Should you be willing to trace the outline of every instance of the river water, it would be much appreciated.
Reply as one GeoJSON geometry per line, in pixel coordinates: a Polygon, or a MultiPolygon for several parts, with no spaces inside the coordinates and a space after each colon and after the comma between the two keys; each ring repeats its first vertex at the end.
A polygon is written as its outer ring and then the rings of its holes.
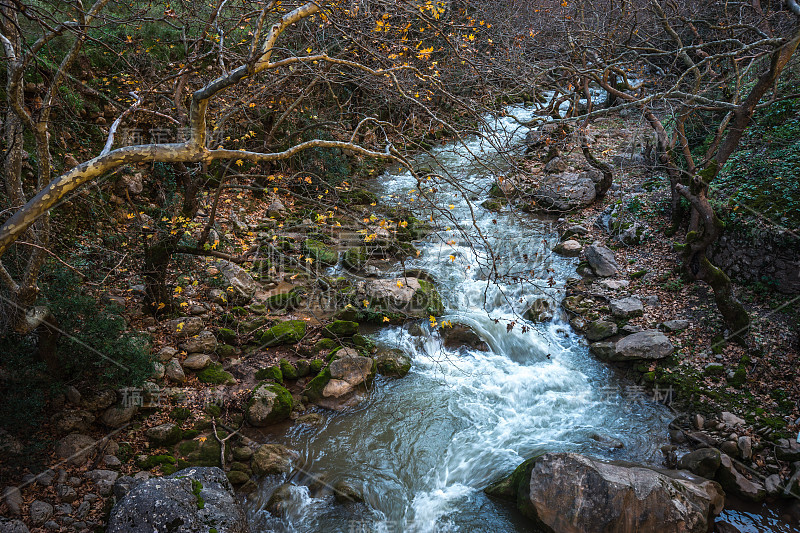
{"type": "MultiPolygon", "coordinates": [[[[535,326],[519,318],[533,300],[546,294],[559,301],[566,279],[573,274],[577,260],[553,256],[548,252],[557,237],[547,222],[509,211],[489,212],[481,206],[497,176],[508,170],[502,153],[521,142],[527,130],[506,116],[488,122],[484,137],[441,146],[419,161],[449,177],[424,182],[437,190],[420,199],[417,180],[401,170],[381,176],[378,191],[387,205],[398,204],[412,207],[420,219],[432,217],[437,231],[417,245],[422,254],[404,266],[428,271],[435,279],[448,313],[440,319],[469,325],[489,342],[490,351],[444,349],[438,335],[424,323],[424,335],[409,333],[409,327],[387,327],[373,335],[379,345],[402,348],[414,360],[411,372],[401,380],[377,378],[368,398],[356,407],[339,413],[324,412],[325,422],[318,426],[296,425],[275,439],[300,452],[302,471],[293,474],[293,499],[286,517],[276,519],[263,509],[272,491],[285,480],[268,479],[246,503],[253,531],[319,532],[472,531],[519,532],[532,530],[511,506],[488,499],[481,490],[539,451],[576,451],[593,455],[656,464],[661,460],[659,447],[667,442],[668,410],[630,383],[620,382],[609,368],[589,355],[586,343],[559,319],[535,326]],[[315,482],[320,474],[328,484],[344,481],[364,492],[364,504],[337,504],[329,493],[316,490],[315,482]]],[[[524,120],[530,117],[531,109],[509,108],[509,112],[524,120]]],[[[388,277],[403,273],[399,263],[388,277]]]]}

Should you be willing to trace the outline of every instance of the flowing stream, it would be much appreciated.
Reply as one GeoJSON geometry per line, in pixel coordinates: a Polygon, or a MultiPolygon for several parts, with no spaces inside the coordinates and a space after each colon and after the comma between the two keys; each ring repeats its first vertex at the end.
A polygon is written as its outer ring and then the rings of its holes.
{"type": "MultiPolygon", "coordinates": [[[[378,379],[365,402],[340,413],[325,412],[325,421],[319,426],[296,425],[275,439],[301,452],[302,470],[290,479],[296,486],[287,516],[277,519],[263,509],[272,491],[286,480],[269,480],[246,502],[253,531],[321,532],[388,531],[532,531],[511,506],[488,499],[481,490],[539,451],[575,451],[605,457],[659,463],[659,447],[667,442],[668,411],[632,384],[618,381],[612,371],[589,355],[586,343],[558,318],[536,326],[520,318],[531,302],[545,294],[560,300],[567,277],[573,275],[577,260],[553,256],[548,252],[557,237],[546,222],[503,209],[499,214],[480,207],[496,177],[504,170],[498,147],[519,145],[527,130],[507,117],[492,122],[486,130],[493,142],[477,139],[436,148],[431,166],[437,165],[454,179],[429,181],[436,190],[425,203],[418,196],[416,180],[407,172],[388,173],[379,179],[384,203],[411,206],[422,220],[432,216],[437,230],[417,246],[423,253],[404,267],[424,269],[434,277],[447,309],[445,320],[469,325],[489,343],[490,351],[444,349],[436,331],[424,323],[422,328],[383,327],[373,337],[382,346],[402,348],[413,360],[412,370],[404,379],[378,379]],[[324,473],[326,483],[345,481],[363,492],[364,504],[336,503],[331,494],[316,489],[315,478],[324,473]],[[501,275],[495,283],[487,281],[491,272],[501,275]]],[[[510,108],[521,119],[530,118],[531,109],[510,108]]],[[[401,264],[386,276],[402,275],[401,264]]]]}

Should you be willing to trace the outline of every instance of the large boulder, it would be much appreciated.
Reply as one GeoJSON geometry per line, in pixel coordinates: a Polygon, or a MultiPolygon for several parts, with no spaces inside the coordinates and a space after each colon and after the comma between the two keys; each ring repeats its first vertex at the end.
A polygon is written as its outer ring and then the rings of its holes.
{"type": "Polygon", "coordinates": [[[729,456],[723,453],[720,457],[720,464],[716,472],[715,480],[719,482],[726,492],[728,492],[748,501],[759,502],[763,501],[766,496],[766,489],[761,483],[748,480],[745,476],[738,472],[729,456]]]}
{"type": "Polygon", "coordinates": [[[596,185],[602,178],[602,174],[594,169],[583,173],[568,172],[548,174],[542,177],[537,188],[532,192],[532,196],[538,208],[550,211],[567,212],[590,206],[597,196],[596,185]]]}
{"type": "Polygon", "coordinates": [[[268,382],[262,382],[255,388],[247,405],[246,410],[246,417],[248,422],[254,426],[266,426],[289,418],[293,405],[292,397],[289,391],[280,385],[268,382]]]}
{"type": "Polygon", "coordinates": [[[608,359],[612,361],[649,360],[657,360],[670,356],[674,350],[674,347],[667,337],[659,331],[655,330],[647,330],[629,335],[618,341],[614,347],[613,353],[609,354],[608,359]]]}
{"type": "Polygon", "coordinates": [[[725,496],[718,483],[700,478],[688,472],[661,470],[624,462],[608,462],[572,453],[554,453],[543,455],[525,463],[509,478],[487,489],[489,494],[514,498],[522,512],[534,521],[539,528],[546,532],[579,533],[590,531],[609,533],[630,533],[656,530],[660,533],[707,533],[713,526],[713,517],[722,511],[725,496]]]}
{"type": "Polygon", "coordinates": [[[151,533],[155,532],[188,533],[215,531],[219,533],[249,533],[249,528],[244,511],[237,500],[232,487],[223,471],[215,467],[193,467],[179,471],[172,475],[148,480],[133,487],[111,510],[107,529],[107,533],[151,533]]]}
{"type": "Polygon", "coordinates": [[[620,265],[616,262],[613,251],[598,243],[595,243],[585,248],[585,252],[586,258],[590,266],[596,275],[602,277],[608,277],[613,276],[620,271],[620,265]]]}
{"type": "Polygon", "coordinates": [[[444,308],[439,294],[431,282],[422,279],[411,277],[400,277],[402,278],[366,280],[356,284],[356,301],[368,300],[369,308],[379,313],[384,312],[393,314],[398,313],[409,317],[420,318],[427,318],[431,315],[438,316],[444,314],[444,308]]]}
{"type": "Polygon", "coordinates": [[[337,357],[325,371],[329,374],[330,378],[324,386],[315,402],[320,406],[330,409],[341,409],[358,403],[369,385],[371,384],[376,372],[376,363],[373,359],[359,355],[354,349],[346,348],[337,352],[337,357]]]}
{"type": "Polygon", "coordinates": [[[166,323],[167,327],[169,333],[182,338],[187,338],[196,335],[202,331],[204,327],[204,320],[199,317],[184,317],[172,320],[166,323]]]}

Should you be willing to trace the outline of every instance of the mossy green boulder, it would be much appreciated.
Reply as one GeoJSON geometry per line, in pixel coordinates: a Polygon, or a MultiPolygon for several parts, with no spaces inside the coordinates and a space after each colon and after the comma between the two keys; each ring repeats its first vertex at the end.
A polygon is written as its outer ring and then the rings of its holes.
{"type": "Polygon", "coordinates": [[[282,375],[284,379],[292,380],[296,380],[298,377],[298,372],[296,367],[289,361],[285,359],[281,359],[279,364],[282,375]]]}
{"type": "Polygon", "coordinates": [[[336,320],[326,326],[322,332],[324,337],[329,338],[352,337],[358,333],[359,329],[359,325],[357,322],[342,320],[336,320]]]}
{"type": "Polygon", "coordinates": [[[261,427],[276,423],[286,419],[290,416],[293,405],[293,400],[291,395],[287,389],[275,383],[262,382],[254,389],[246,408],[246,418],[249,423],[254,426],[261,427]]]}
{"type": "Polygon", "coordinates": [[[283,373],[280,366],[276,365],[260,369],[255,373],[255,379],[262,381],[271,380],[278,383],[282,383],[283,379],[283,373]]]}
{"type": "Polygon", "coordinates": [[[343,257],[343,265],[347,268],[357,271],[362,269],[366,264],[368,257],[368,252],[366,247],[359,247],[351,248],[344,252],[343,257]]]}
{"type": "Polygon", "coordinates": [[[258,339],[260,343],[267,347],[277,346],[287,344],[294,344],[300,341],[305,335],[307,326],[305,322],[300,320],[289,320],[278,324],[263,332],[258,339]]]}
{"type": "Polygon", "coordinates": [[[338,261],[338,253],[327,245],[318,240],[312,239],[306,239],[304,242],[302,247],[304,254],[311,258],[318,263],[323,265],[330,266],[335,265],[338,261]]]}
{"type": "Polygon", "coordinates": [[[403,377],[409,372],[412,364],[411,360],[402,350],[396,349],[391,349],[381,353],[376,357],[377,371],[382,375],[393,377],[403,377]]]}
{"type": "Polygon", "coordinates": [[[216,363],[211,365],[210,365],[201,371],[197,373],[198,380],[203,383],[214,384],[235,384],[236,382],[235,378],[228,372],[223,370],[222,364],[216,363]]]}

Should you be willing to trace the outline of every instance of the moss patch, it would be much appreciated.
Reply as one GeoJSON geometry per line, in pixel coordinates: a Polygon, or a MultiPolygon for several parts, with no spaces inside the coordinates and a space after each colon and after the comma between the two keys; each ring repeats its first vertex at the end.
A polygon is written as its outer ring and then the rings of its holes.
{"type": "Polygon", "coordinates": [[[215,384],[231,384],[235,383],[235,380],[229,372],[223,370],[221,364],[217,363],[211,365],[197,373],[198,380],[204,383],[215,384]]]}
{"type": "Polygon", "coordinates": [[[300,341],[305,334],[307,326],[304,321],[296,320],[290,320],[278,324],[262,333],[258,339],[264,346],[269,347],[287,344],[294,344],[300,341]]]}

